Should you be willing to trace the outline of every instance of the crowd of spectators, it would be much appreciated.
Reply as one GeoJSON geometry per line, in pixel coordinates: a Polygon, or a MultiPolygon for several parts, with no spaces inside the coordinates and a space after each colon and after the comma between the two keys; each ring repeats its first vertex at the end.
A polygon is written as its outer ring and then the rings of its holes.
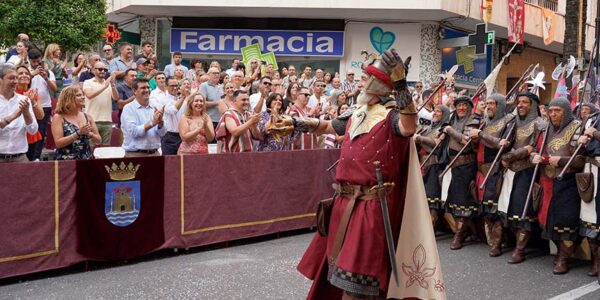
{"type": "MultiPolygon", "coordinates": [[[[132,45],[123,42],[116,50],[110,45],[104,45],[101,53],[75,53],[71,59],[62,54],[59,44],[47,44],[43,52],[30,42],[27,34],[19,34],[16,44],[7,54],[0,68],[0,162],[40,160],[45,144],[54,145],[53,156],[57,159],[92,159],[94,147],[117,145],[123,148],[126,156],[206,154],[210,151],[208,145],[216,143],[217,152],[273,151],[340,147],[341,136],[295,132],[285,137],[273,136],[269,131],[269,123],[284,116],[313,117],[332,119],[344,113],[353,103],[364,83],[351,68],[343,76],[306,66],[297,74],[295,65],[287,65],[277,70],[272,65],[253,59],[247,67],[238,59],[233,59],[229,67],[222,67],[217,61],[205,62],[194,58],[189,66],[184,65],[182,52],[172,53],[172,62],[161,69],[152,42],[143,41],[140,54],[134,54],[132,45]],[[54,142],[45,142],[48,132],[54,142]],[[66,79],[70,79],[70,86],[65,86],[66,79]]],[[[423,102],[423,84],[418,82],[414,91],[415,101],[423,102]]],[[[428,110],[424,110],[422,119],[427,119],[428,110]]],[[[451,105],[451,95],[444,99],[451,105]]]]}

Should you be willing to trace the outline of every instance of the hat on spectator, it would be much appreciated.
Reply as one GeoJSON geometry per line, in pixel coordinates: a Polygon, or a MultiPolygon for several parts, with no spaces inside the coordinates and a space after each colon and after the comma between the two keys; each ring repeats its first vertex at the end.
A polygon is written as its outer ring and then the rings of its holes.
{"type": "Polygon", "coordinates": [[[142,57],[141,57],[137,59],[136,64],[137,65],[141,65],[148,62],[148,60],[146,58],[142,57]]]}

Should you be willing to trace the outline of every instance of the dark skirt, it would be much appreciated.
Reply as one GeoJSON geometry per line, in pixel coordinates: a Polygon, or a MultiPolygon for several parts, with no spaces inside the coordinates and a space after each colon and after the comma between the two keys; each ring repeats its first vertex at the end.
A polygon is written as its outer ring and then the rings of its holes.
{"type": "Polygon", "coordinates": [[[537,213],[533,208],[533,201],[530,201],[528,208],[528,213],[524,219],[521,218],[525,205],[527,196],[533,175],[534,167],[532,167],[515,173],[513,182],[513,186],[511,190],[510,199],[507,214],[504,218],[504,222],[506,226],[514,229],[519,228],[531,231],[533,230],[537,221],[537,213]]]}
{"type": "Polygon", "coordinates": [[[477,167],[476,161],[472,163],[466,164],[461,166],[452,168],[452,178],[450,183],[446,205],[447,211],[456,217],[466,217],[464,218],[476,217],[479,208],[479,204],[473,197],[472,191],[470,189],[476,177],[477,167]]]}
{"type": "Polygon", "coordinates": [[[581,204],[579,195],[577,189],[575,177],[575,173],[568,173],[563,176],[562,180],[554,179],[553,182],[552,197],[548,208],[546,225],[542,234],[542,238],[550,240],[569,240],[574,241],[578,240],[579,227],[580,221],[579,217],[581,204]]]}
{"type": "Polygon", "coordinates": [[[482,213],[485,215],[492,215],[497,216],[498,212],[498,201],[499,195],[496,188],[497,184],[501,184],[502,183],[497,181],[501,180],[504,173],[502,168],[495,168],[496,170],[490,174],[488,179],[484,187],[483,199],[482,204],[482,213]]]}
{"type": "Polygon", "coordinates": [[[440,164],[433,164],[427,168],[424,173],[423,178],[427,198],[430,210],[431,209],[441,210],[443,207],[441,200],[441,193],[442,191],[440,181],[438,176],[444,168],[444,165],[440,164]]]}

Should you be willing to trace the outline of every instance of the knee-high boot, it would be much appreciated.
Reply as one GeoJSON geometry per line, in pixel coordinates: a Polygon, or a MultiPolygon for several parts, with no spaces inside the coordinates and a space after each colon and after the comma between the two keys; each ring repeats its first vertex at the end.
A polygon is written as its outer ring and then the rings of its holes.
{"type": "Polygon", "coordinates": [[[501,221],[495,221],[491,229],[491,241],[489,255],[491,257],[496,257],[501,255],[502,253],[503,231],[503,225],[501,221]]]}
{"type": "Polygon", "coordinates": [[[462,243],[465,237],[466,232],[468,228],[465,218],[456,218],[456,227],[457,231],[454,235],[450,248],[453,250],[457,250],[462,248],[462,243]]]}
{"type": "Polygon", "coordinates": [[[558,245],[558,250],[556,263],[553,269],[553,273],[559,275],[567,273],[569,270],[568,262],[568,258],[572,255],[575,249],[575,243],[572,241],[555,241],[558,245]]]}
{"type": "Polygon", "coordinates": [[[517,244],[511,256],[508,261],[508,263],[513,264],[522,263],[525,259],[525,249],[528,242],[531,236],[531,232],[523,229],[518,228],[516,234],[517,244]]]}

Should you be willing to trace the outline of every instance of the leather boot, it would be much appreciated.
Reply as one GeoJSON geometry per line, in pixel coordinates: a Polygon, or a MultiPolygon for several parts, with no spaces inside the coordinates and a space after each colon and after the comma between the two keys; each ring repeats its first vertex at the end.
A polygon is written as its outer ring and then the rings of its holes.
{"type": "Polygon", "coordinates": [[[559,244],[557,256],[557,261],[553,269],[553,273],[557,275],[566,274],[569,270],[568,263],[568,259],[575,250],[575,244],[571,241],[560,241],[559,244]]]}
{"type": "Polygon", "coordinates": [[[438,212],[434,209],[430,209],[430,214],[434,231],[435,232],[437,220],[438,220],[438,212]]]}
{"type": "Polygon", "coordinates": [[[590,247],[590,252],[592,260],[591,259],[592,264],[590,269],[587,274],[589,276],[597,276],[598,274],[598,264],[600,263],[600,259],[597,254],[598,252],[598,246],[595,242],[590,239],[588,239],[588,243],[590,247]]]}
{"type": "Polygon", "coordinates": [[[525,249],[529,240],[531,236],[531,232],[523,229],[518,229],[516,233],[517,243],[516,247],[514,249],[512,254],[508,261],[509,264],[515,264],[523,262],[525,259],[525,249]]]}
{"type": "Polygon", "coordinates": [[[500,221],[495,221],[491,229],[491,242],[489,254],[490,257],[497,257],[501,255],[502,253],[503,227],[502,222],[500,221]]]}
{"type": "Polygon", "coordinates": [[[450,248],[452,249],[450,250],[457,250],[462,248],[462,243],[464,239],[468,226],[466,226],[465,219],[463,218],[456,218],[456,227],[457,231],[454,235],[450,248]]]}

